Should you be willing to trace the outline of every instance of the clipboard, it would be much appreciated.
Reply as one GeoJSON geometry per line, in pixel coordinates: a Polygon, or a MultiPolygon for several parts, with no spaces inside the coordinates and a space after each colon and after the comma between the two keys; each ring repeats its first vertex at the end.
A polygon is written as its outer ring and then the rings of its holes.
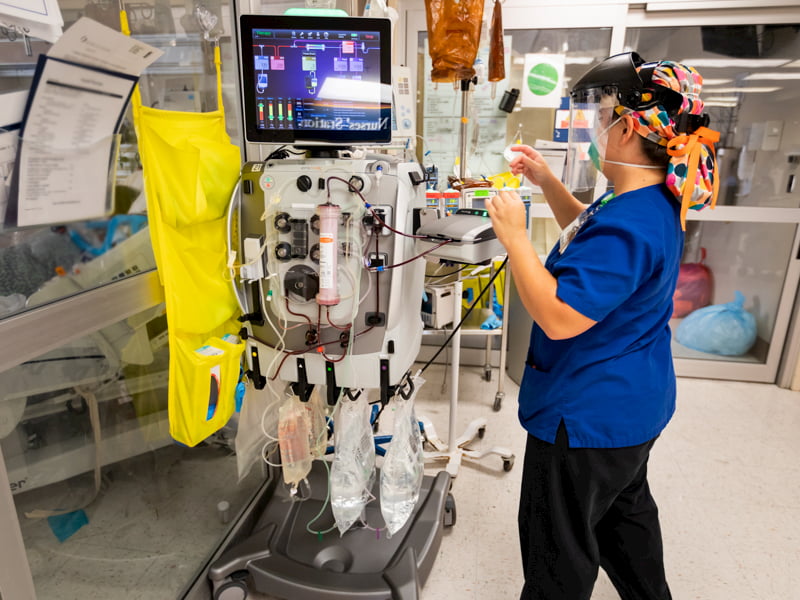
{"type": "Polygon", "coordinates": [[[113,71],[43,55],[39,59],[26,105],[18,142],[17,157],[12,174],[4,220],[5,227],[24,227],[100,218],[110,213],[113,207],[109,188],[113,186],[120,127],[138,76],[113,71]]]}

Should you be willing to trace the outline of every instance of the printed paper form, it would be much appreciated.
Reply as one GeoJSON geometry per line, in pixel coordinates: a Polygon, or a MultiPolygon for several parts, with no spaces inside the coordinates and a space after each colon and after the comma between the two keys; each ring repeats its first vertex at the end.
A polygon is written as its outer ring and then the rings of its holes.
{"type": "Polygon", "coordinates": [[[64,222],[101,217],[109,210],[106,205],[109,168],[115,146],[114,137],[132,90],[142,70],[163,54],[160,50],[121,34],[88,18],[82,18],[66,32],[45,57],[41,57],[36,79],[31,92],[32,98],[24,123],[16,176],[14,204],[6,218],[7,223],[22,226],[64,222]]]}
{"type": "Polygon", "coordinates": [[[145,68],[162,56],[164,52],[83,16],[66,31],[48,53],[48,56],[136,76],[141,75],[145,68]]]}
{"type": "Polygon", "coordinates": [[[102,216],[105,212],[106,192],[112,138],[136,80],[56,60],[46,59],[25,124],[20,155],[19,187],[17,225],[22,226],[71,221],[102,216]]]}
{"type": "Polygon", "coordinates": [[[27,91],[20,91],[0,95],[0,222],[1,224],[5,214],[7,199],[7,188],[16,158],[19,130],[23,118],[25,103],[28,95],[27,91]]]}

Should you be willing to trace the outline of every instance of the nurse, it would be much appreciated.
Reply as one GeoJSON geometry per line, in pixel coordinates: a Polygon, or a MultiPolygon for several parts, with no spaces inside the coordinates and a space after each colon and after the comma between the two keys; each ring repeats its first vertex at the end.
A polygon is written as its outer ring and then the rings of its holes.
{"type": "Polygon", "coordinates": [[[524,205],[514,192],[501,192],[487,205],[495,232],[506,249],[520,298],[534,320],[519,399],[519,420],[528,433],[518,517],[525,580],[520,599],[589,600],[600,566],[606,571],[623,600],[665,600],[671,597],[665,574],[658,511],[647,482],[647,464],[652,445],[674,414],[676,391],[668,325],[683,246],[686,212],[714,203],[717,187],[713,146],[719,135],[710,129],[699,95],[703,79],[693,68],[670,61],[646,62],[634,52],[609,57],[585,74],[571,90],[571,120],[582,127],[570,129],[567,173],[590,188],[592,163],[609,182],[609,190],[587,207],[549,169],[539,152],[527,146],[517,146],[511,169],[541,187],[563,234],[542,265],[527,237],[524,205]]]}

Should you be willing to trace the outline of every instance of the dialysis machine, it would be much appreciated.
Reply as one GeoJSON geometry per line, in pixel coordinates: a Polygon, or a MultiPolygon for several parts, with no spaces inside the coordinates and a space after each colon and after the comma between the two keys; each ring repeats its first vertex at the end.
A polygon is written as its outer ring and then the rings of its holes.
{"type": "MultiPolygon", "coordinates": [[[[242,15],[239,30],[246,141],[281,145],[264,160],[245,163],[229,215],[230,246],[241,266],[233,282],[244,316],[248,376],[257,395],[275,380],[291,384],[300,399],[307,399],[313,386],[323,386],[329,406],[344,394],[365,388],[378,389],[381,404],[408,386],[408,372],[418,353],[423,327],[420,314],[424,272],[412,235],[425,211],[422,167],[388,155],[368,153],[359,148],[389,142],[391,132],[390,23],[386,19],[297,16],[242,15]]],[[[424,478],[419,501],[408,523],[390,539],[364,527],[319,537],[308,532],[305,525],[321,514],[315,527],[326,528],[333,522],[329,506],[325,514],[327,475],[316,460],[309,477],[312,497],[291,502],[283,485],[267,487],[248,523],[208,569],[215,599],[246,599],[249,590],[291,599],[416,599],[438,550],[445,521],[454,517],[447,473],[424,478]]],[[[373,501],[366,508],[367,521],[378,522],[381,513],[373,501]]]]}

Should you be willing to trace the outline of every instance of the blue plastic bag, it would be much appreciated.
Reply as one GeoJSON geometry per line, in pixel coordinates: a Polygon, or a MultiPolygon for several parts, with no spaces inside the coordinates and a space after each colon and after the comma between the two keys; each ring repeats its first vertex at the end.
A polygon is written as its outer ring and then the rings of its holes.
{"type": "Polygon", "coordinates": [[[756,341],[757,329],[754,316],[743,308],[746,297],[739,291],[735,291],[735,301],[728,303],[703,307],[689,314],[679,325],[676,332],[676,340],[688,348],[704,352],[728,356],[738,356],[746,353],[756,341]]]}

